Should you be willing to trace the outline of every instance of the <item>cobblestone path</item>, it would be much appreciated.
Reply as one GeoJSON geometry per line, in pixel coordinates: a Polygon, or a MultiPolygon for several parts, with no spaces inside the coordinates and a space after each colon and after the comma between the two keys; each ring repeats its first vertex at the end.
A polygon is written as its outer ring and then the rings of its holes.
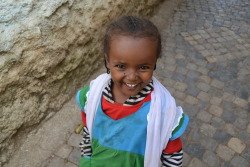
{"type": "Polygon", "coordinates": [[[208,166],[215,167],[250,167],[250,104],[249,106],[250,80],[250,0],[188,0],[180,5],[168,27],[162,31],[164,43],[163,52],[163,57],[158,66],[157,74],[172,93],[177,100],[177,104],[181,105],[191,118],[188,129],[183,137],[184,149],[185,153],[184,166],[197,167],[204,167],[208,166]]]}
{"type": "MultiPolygon", "coordinates": [[[[181,105],[190,118],[190,122],[187,130],[183,136],[184,161],[182,166],[195,167],[250,167],[250,102],[249,104],[250,82],[250,0],[184,0],[176,11],[173,17],[167,22],[162,21],[160,24],[163,42],[163,50],[162,57],[158,63],[156,73],[157,76],[170,91],[177,100],[177,104],[181,105]]],[[[74,133],[74,129],[81,121],[80,117],[76,116],[78,110],[74,98],[62,109],[64,110],[57,114],[40,129],[34,135],[30,134],[26,143],[21,149],[22,151],[13,157],[13,161],[7,167],[18,166],[63,167],[77,167],[80,157],[80,151],[77,145],[81,139],[81,135],[74,133]],[[58,120],[62,120],[59,124],[58,120]]],[[[159,8],[160,12],[153,17],[164,21],[164,6],[165,1],[159,8]]]]}

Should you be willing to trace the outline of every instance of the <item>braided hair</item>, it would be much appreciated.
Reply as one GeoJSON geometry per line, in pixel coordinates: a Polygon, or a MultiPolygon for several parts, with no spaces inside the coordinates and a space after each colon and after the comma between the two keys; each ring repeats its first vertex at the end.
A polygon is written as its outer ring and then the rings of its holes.
{"type": "Polygon", "coordinates": [[[156,41],[157,43],[157,57],[158,59],[161,55],[161,47],[162,49],[161,42],[161,37],[159,32],[157,28],[151,21],[133,16],[124,16],[113,22],[107,27],[103,37],[103,48],[102,50],[104,57],[105,66],[108,72],[108,69],[106,63],[106,59],[108,59],[110,46],[110,42],[113,37],[122,35],[125,36],[129,36],[137,38],[143,38],[148,37],[156,41]]]}

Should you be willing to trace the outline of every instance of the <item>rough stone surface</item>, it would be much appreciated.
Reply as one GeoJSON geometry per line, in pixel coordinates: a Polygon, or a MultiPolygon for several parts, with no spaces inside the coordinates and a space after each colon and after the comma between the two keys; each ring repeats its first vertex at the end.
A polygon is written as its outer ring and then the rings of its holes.
{"type": "Polygon", "coordinates": [[[81,157],[80,150],[77,148],[75,148],[71,153],[68,158],[68,162],[69,161],[77,165],[79,162],[81,157]]]}
{"type": "Polygon", "coordinates": [[[70,153],[73,149],[74,148],[66,144],[65,144],[63,145],[59,148],[59,149],[55,154],[55,155],[64,159],[68,157],[70,153]]]}
{"type": "Polygon", "coordinates": [[[210,151],[206,151],[203,156],[203,158],[202,158],[204,162],[208,164],[208,165],[212,167],[219,166],[220,166],[220,161],[217,155],[210,151]]]}
{"type": "Polygon", "coordinates": [[[241,152],[245,149],[246,145],[247,144],[243,143],[240,139],[233,137],[235,138],[231,138],[228,143],[228,147],[232,149],[233,150],[238,153],[243,153],[241,152]]]}
{"type": "Polygon", "coordinates": [[[78,147],[79,145],[79,143],[77,142],[81,141],[82,137],[76,134],[72,134],[69,139],[68,142],[69,145],[74,147],[78,147]]]}
{"type": "Polygon", "coordinates": [[[43,120],[52,116],[62,107],[62,105],[72,97],[80,86],[102,62],[99,53],[100,47],[101,27],[107,25],[111,20],[120,15],[129,14],[144,16],[151,14],[155,6],[159,4],[160,0],[133,0],[129,1],[117,0],[99,1],[95,0],[91,1],[69,0],[56,0],[52,1],[40,0],[32,0],[20,1],[15,0],[1,2],[0,7],[0,78],[0,99],[1,103],[0,108],[1,113],[0,120],[0,154],[8,158],[14,150],[8,146],[15,142],[15,148],[17,148],[25,138],[26,134],[43,120]]]}
{"type": "Polygon", "coordinates": [[[250,164],[248,163],[250,162],[245,159],[239,156],[234,157],[231,161],[231,165],[234,167],[249,167],[250,164]]]}
{"type": "Polygon", "coordinates": [[[200,160],[196,158],[193,158],[188,166],[189,167],[208,167],[205,163],[200,160]]]}
{"type": "Polygon", "coordinates": [[[223,159],[225,161],[230,161],[232,158],[235,152],[226,146],[222,145],[219,145],[217,149],[216,150],[217,155],[223,159]]]}

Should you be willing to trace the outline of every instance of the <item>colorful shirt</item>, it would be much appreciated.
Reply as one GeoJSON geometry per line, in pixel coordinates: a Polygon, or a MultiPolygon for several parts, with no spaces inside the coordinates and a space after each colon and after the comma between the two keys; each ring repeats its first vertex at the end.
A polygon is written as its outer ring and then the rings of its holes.
{"type": "MultiPolygon", "coordinates": [[[[126,119],[132,114],[136,114],[141,112],[138,112],[144,104],[150,104],[150,93],[152,90],[152,86],[150,90],[145,92],[149,92],[142,98],[138,95],[137,98],[133,98],[134,102],[136,103],[131,106],[123,106],[115,104],[112,104],[112,96],[107,97],[105,94],[107,94],[111,95],[111,92],[107,91],[108,90],[110,90],[108,86],[104,92],[104,97],[103,95],[102,102],[102,107],[100,108],[103,108],[104,112],[98,110],[98,114],[106,112],[104,114],[114,120],[118,120],[117,123],[120,120],[126,119]],[[118,111],[117,109],[112,112],[112,108],[118,108],[118,111]],[[128,112],[123,112],[127,110],[126,109],[126,107],[128,112]],[[142,99],[140,100],[136,100],[140,98],[142,99]],[[119,110],[121,114],[120,116],[119,114],[119,110]],[[123,113],[128,113],[124,115],[123,113]],[[111,114],[114,113],[116,114],[111,114]]],[[[161,158],[163,163],[163,166],[169,166],[175,162],[175,166],[181,166],[182,154],[182,149],[181,151],[182,146],[180,138],[179,138],[181,134],[177,134],[180,133],[180,129],[181,130],[183,134],[183,125],[187,118],[185,119],[186,116],[183,113],[183,117],[181,118],[179,126],[175,129],[171,139],[169,139],[173,141],[169,141],[167,146],[165,150],[164,150],[161,158]]],[[[88,131],[86,127],[85,126],[84,131],[85,136],[81,146],[83,148],[82,151],[83,155],[91,155],[91,149],[90,144],[85,141],[90,141],[85,137],[88,136],[88,131]]],[[[78,102],[83,111],[84,102],[85,104],[84,98],[86,101],[86,97],[82,96],[88,91],[88,87],[85,88],[78,92],[78,102]]],[[[95,150],[95,142],[93,141],[96,141],[93,134],[92,149],[93,150],[95,150]]],[[[83,124],[86,125],[86,118],[84,113],[84,111],[82,115],[83,117],[83,124]]],[[[145,121],[144,128],[145,130],[146,123],[145,121]]],[[[139,165],[144,163],[140,161],[139,165]]],[[[111,128],[108,132],[112,132],[111,128]]],[[[145,112],[143,116],[147,115],[145,112]]],[[[140,140],[145,140],[145,138],[143,139],[141,138],[140,140]]],[[[121,149],[117,148],[119,149],[117,150],[123,150],[121,149]]],[[[95,151],[93,152],[95,156],[95,151]]],[[[143,120],[146,121],[146,118],[143,120]]],[[[124,136],[128,136],[130,135],[126,135],[124,136]]],[[[146,129],[144,132],[145,133],[146,129]]],[[[119,135],[114,135],[117,136],[119,135]]]]}

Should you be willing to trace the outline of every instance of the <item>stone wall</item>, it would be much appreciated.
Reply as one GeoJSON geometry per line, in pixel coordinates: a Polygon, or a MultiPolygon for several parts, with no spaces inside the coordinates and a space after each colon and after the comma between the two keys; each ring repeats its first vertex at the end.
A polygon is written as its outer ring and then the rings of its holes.
{"type": "Polygon", "coordinates": [[[104,27],[115,17],[125,14],[131,14],[145,16],[149,15],[160,0],[55,0],[51,1],[43,0],[9,0],[0,2],[0,133],[0,165],[6,162],[13,152],[22,142],[28,132],[39,124],[43,120],[47,119],[56,113],[64,103],[74,95],[76,91],[91,74],[102,62],[99,55],[100,41],[100,35],[104,27]]]}

